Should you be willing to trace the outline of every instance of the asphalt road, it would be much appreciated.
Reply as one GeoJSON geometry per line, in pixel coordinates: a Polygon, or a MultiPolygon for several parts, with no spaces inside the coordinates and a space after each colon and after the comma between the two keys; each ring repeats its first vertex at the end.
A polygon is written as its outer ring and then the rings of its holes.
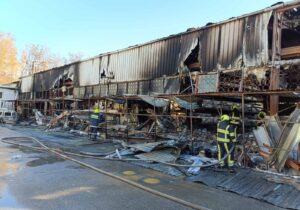
{"type": "MultiPolygon", "coordinates": [[[[189,209],[177,203],[141,190],[127,184],[78,165],[70,161],[63,160],[54,156],[43,152],[41,153],[35,151],[22,149],[2,143],[0,143],[0,209],[25,209],[42,210],[61,209],[66,210],[121,209],[189,209]]],[[[204,185],[186,182],[181,178],[172,177],[149,169],[142,168],[138,166],[121,162],[102,161],[89,159],[81,159],[81,160],[94,166],[113,173],[151,188],[193,203],[212,209],[281,209],[272,205],[231,193],[208,187],[204,185]]],[[[0,138],[6,137],[25,136],[24,132],[14,131],[0,126],[0,138]]],[[[44,140],[49,136],[49,141],[55,138],[49,134],[44,134],[44,140]]],[[[71,145],[69,137],[59,141],[68,141],[67,144],[71,145]]],[[[25,135],[34,134],[31,130],[25,135]]]]}

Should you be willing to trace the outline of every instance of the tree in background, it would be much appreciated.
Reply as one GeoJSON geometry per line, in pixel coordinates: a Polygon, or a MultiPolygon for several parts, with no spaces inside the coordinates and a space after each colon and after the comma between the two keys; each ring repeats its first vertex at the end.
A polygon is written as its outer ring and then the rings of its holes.
{"type": "Polygon", "coordinates": [[[6,33],[1,33],[0,31],[0,84],[3,84],[12,82],[16,80],[17,80],[18,76],[19,76],[18,71],[18,67],[17,52],[14,39],[10,34],[6,33]]]}
{"type": "Polygon", "coordinates": [[[44,46],[34,44],[27,46],[23,51],[21,57],[21,62],[20,60],[22,72],[22,76],[30,75],[31,74],[49,69],[60,66],[64,64],[64,59],[52,53],[51,53],[50,49],[44,46]]]}
{"type": "Polygon", "coordinates": [[[84,53],[78,52],[76,53],[69,53],[68,58],[66,63],[71,63],[79,61],[84,57],[83,54],[84,53]]]}
{"type": "Polygon", "coordinates": [[[61,66],[65,64],[74,62],[78,61],[82,59],[83,55],[82,53],[69,53],[69,54],[68,58],[64,58],[56,55],[51,52],[49,48],[44,46],[33,44],[28,46],[23,50],[20,63],[21,64],[22,76],[30,75],[31,74],[42,71],[61,66]]]}
{"type": "Polygon", "coordinates": [[[21,76],[26,76],[38,72],[43,71],[81,60],[83,58],[83,54],[79,52],[75,53],[69,53],[68,57],[66,58],[56,55],[50,51],[51,50],[47,47],[35,44],[29,45],[23,50],[20,59],[17,58],[17,50],[15,46],[15,41],[13,37],[8,33],[4,33],[0,32],[0,84],[10,83],[17,80],[21,76]]]}

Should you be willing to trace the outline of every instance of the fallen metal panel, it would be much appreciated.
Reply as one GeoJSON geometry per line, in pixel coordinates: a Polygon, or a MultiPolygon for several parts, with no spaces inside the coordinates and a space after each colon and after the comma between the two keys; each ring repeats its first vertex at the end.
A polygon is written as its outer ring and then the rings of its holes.
{"type": "Polygon", "coordinates": [[[211,171],[206,170],[202,170],[198,175],[189,177],[186,178],[187,181],[197,182],[198,183],[202,183],[212,187],[216,187],[220,184],[225,182],[227,180],[234,176],[233,174],[221,172],[211,170],[211,171]]]}
{"type": "Polygon", "coordinates": [[[82,86],[94,85],[99,84],[100,80],[99,79],[99,74],[100,60],[99,58],[95,58],[95,59],[88,60],[80,63],[79,66],[79,85],[82,86]]]}
{"type": "Polygon", "coordinates": [[[150,160],[155,161],[170,162],[174,162],[178,157],[178,155],[176,154],[174,154],[174,149],[166,149],[162,150],[158,150],[146,153],[142,153],[142,154],[134,155],[140,159],[150,160]]]}
{"type": "Polygon", "coordinates": [[[170,144],[174,141],[161,141],[159,142],[146,143],[140,144],[136,144],[126,145],[127,147],[132,148],[136,150],[146,152],[150,152],[155,149],[161,146],[169,146],[167,145],[171,146],[170,144]]]}
{"type": "Polygon", "coordinates": [[[261,126],[254,130],[253,129],[253,133],[255,137],[255,138],[260,150],[267,154],[269,154],[269,148],[263,145],[268,145],[272,147],[272,141],[265,127],[263,126],[261,126]]]}
{"type": "Polygon", "coordinates": [[[273,116],[272,115],[268,121],[267,126],[270,136],[273,142],[274,147],[278,147],[277,146],[279,143],[281,134],[283,129],[281,124],[278,118],[279,117],[273,116]]]}
{"type": "Polygon", "coordinates": [[[218,75],[220,74],[208,74],[206,75],[199,75],[198,80],[198,93],[205,93],[214,92],[218,92],[218,75]]]}
{"type": "Polygon", "coordinates": [[[177,97],[172,97],[172,101],[173,100],[182,108],[190,110],[190,109],[194,110],[200,108],[198,104],[195,102],[189,102],[185,100],[181,99],[177,97]]]}
{"type": "Polygon", "coordinates": [[[33,83],[33,75],[25,77],[23,77],[21,79],[21,93],[31,92],[32,91],[33,83]]]}
{"type": "MultiPolygon", "coordinates": [[[[224,172],[218,172],[211,170],[202,170],[199,175],[187,178],[188,181],[199,182],[206,184],[210,186],[217,187],[229,191],[234,192],[240,195],[253,198],[260,200],[265,201],[280,207],[284,208],[295,209],[299,209],[300,205],[300,194],[298,189],[292,185],[283,183],[279,183],[268,181],[264,173],[260,173],[249,169],[239,169],[236,174],[231,174],[224,172]]],[[[300,181],[294,178],[294,182],[300,181]]],[[[276,176],[275,174],[270,176],[276,176]]]]}
{"type": "Polygon", "coordinates": [[[295,146],[295,145],[299,143],[300,139],[300,109],[296,109],[291,115],[284,128],[282,134],[280,138],[280,142],[278,146],[279,149],[275,152],[272,158],[275,164],[276,170],[281,171],[282,170],[287,159],[289,155],[289,154],[295,146]]]}
{"type": "Polygon", "coordinates": [[[152,105],[152,106],[159,107],[164,107],[168,105],[169,104],[169,100],[161,98],[157,98],[149,96],[143,95],[139,95],[140,98],[144,101],[152,105]]]}

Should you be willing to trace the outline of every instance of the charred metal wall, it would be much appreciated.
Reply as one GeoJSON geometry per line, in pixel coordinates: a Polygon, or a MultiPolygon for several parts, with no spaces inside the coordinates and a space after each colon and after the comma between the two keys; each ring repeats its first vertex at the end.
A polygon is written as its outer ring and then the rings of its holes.
{"type": "Polygon", "coordinates": [[[38,73],[34,75],[33,87],[35,92],[46,91],[54,87],[56,82],[62,75],[69,74],[73,75],[72,79],[75,87],[79,87],[95,85],[105,83],[100,74],[106,73],[106,75],[113,74],[114,78],[110,82],[119,82],[159,78],[159,77],[175,75],[181,71],[184,67],[184,62],[194,49],[199,49],[198,54],[198,59],[203,72],[207,72],[228,69],[240,69],[243,62],[246,67],[261,66],[268,64],[268,23],[273,11],[269,11],[234,19],[221,23],[205,27],[189,32],[179,34],[137,46],[114,52],[100,55],[100,56],[47,71],[38,73]]]}
{"type": "MultiPolygon", "coordinates": [[[[61,79],[68,77],[69,78],[74,79],[75,72],[75,68],[76,68],[78,64],[71,64],[73,65],[68,65],[57,68],[42,72],[36,73],[34,76],[34,82],[33,87],[35,92],[40,92],[49,90],[53,88],[57,87],[57,86],[61,79]]],[[[78,75],[77,78],[79,78],[78,75]]]]}

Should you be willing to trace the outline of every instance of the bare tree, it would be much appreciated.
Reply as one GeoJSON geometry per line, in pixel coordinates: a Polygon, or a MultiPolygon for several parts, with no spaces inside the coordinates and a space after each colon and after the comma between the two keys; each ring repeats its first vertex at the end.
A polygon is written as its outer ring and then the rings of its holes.
{"type": "Polygon", "coordinates": [[[75,53],[69,53],[67,61],[67,63],[71,63],[79,61],[84,57],[83,53],[79,52],[75,53]]]}
{"type": "Polygon", "coordinates": [[[23,50],[21,60],[22,75],[24,76],[27,75],[53,68],[59,66],[63,65],[64,63],[63,59],[61,57],[54,55],[56,54],[51,53],[50,49],[44,46],[38,45],[33,44],[33,45],[28,46],[23,50]]]}

